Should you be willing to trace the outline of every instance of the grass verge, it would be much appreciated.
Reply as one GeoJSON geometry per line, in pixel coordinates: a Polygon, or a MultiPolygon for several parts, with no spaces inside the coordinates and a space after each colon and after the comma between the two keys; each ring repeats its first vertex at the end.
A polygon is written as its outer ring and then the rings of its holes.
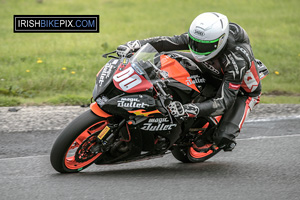
{"type": "Polygon", "coordinates": [[[293,95],[283,95],[261,98],[267,103],[285,103],[290,102],[299,103],[300,86],[299,82],[300,72],[300,28],[299,24],[300,14],[298,10],[300,6],[300,0],[288,0],[284,1],[268,0],[262,1],[258,0],[246,1],[235,0],[229,1],[224,0],[214,1],[197,1],[197,6],[193,0],[180,1],[166,0],[146,0],[142,2],[131,0],[106,0],[100,1],[96,0],[86,1],[75,0],[71,1],[51,0],[26,1],[22,0],[0,0],[1,4],[0,11],[0,105],[49,104],[62,104],[66,103],[77,104],[89,99],[95,80],[95,75],[108,60],[100,57],[105,52],[113,51],[118,45],[131,40],[163,35],[169,36],[186,32],[192,20],[200,13],[210,11],[220,12],[228,16],[231,21],[240,24],[247,32],[250,38],[254,53],[257,58],[263,61],[270,71],[270,75],[263,80],[263,93],[272,93],[276,91],[287,92],[293,95]],[[66,15],[100,15],[100,33],[13,33],[13,15],[55,15],[53,14],[66,15]],[[77,96],[80,100],[76,101],[77,96]]]}

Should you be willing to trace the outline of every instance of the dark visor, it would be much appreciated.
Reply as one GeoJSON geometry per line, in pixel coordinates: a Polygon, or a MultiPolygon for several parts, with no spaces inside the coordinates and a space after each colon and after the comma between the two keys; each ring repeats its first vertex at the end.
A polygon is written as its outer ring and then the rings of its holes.
{"type": "Polygon", "coordinates": [[[210,41],[200,40],[195,38],[189,34],[189,48],[195,53],[201,55],[207,55],[211,53],[217,49],[218,48],[219,38],[215,40],[210,41]]]}

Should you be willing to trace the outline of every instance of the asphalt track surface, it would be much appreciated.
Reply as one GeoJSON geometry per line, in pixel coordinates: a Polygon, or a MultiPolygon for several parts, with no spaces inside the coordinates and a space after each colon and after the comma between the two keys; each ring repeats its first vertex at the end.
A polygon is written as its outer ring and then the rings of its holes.
{"type": "Polygon", "coordinates": [[[178,199],[220,199],[224,200],[241,199],[273,199],[300,200],[300,119],[299,115],[285,117],[278,116],[274,118],[265,116],[263,118],[247,120],[239,137],[237,146],[233,152],[222,152],[204,163],[188,164],[181,163],[169,154],[161,158],[124,164],[99,166],[93,165],[80,173],[72,174],[59,174],[51,166],[49,159],[49,154],[52,145],[61,130],[40,130],[1,132],[0,150],[0,199],[23,199],[103,199],[107,200],[122,199],[146,200],[159,199],[169,200],[178,199]]]}

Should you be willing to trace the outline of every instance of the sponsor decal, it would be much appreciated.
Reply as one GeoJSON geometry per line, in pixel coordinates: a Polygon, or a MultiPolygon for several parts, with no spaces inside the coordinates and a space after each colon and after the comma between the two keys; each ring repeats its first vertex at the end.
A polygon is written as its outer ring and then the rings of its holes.
{"type": "Polygon", "coordinates": [[[172,130],[175,126],[176,128],[177,124],[171,124],[167,123],[170,121],[166,118],[155,118],[151,119],[148,119],[150,120],[146,123],[144,123],[142,128],[141,129],[141,130],[150,131],[167,131],[172,130]]]}
{"type": "Polygon", "coordinates": [[[166,118],[151,118],[151,120],[150,118],[148,122],[151,123],[155,123],[156,122],[157,123],[168,122],[170,121],[166,118]]]}
{"type": "Polygon", "coordinates": [[[229,53],[228,57],[233,65],[235,70],[235,73],[238,74],[239,74],[238,66],[237,65],[232,55],[230,54],[229,53]]]}
{"type": "Polygon", "coordinates": [[[108,78],[110,75],[112,71],[113,66],[112,65],[111,63],[106,63],[106,64],[101,71],[101,73],[98,83],[99,86],[101,87],[106,78],[108,78]]]}
{"type": "Polygon", "coordinates": [[[98,137],[101,141],[105,135],[109,132],[110,129],[107,125],[100,133],[97,137],[98,137]]]}
{"type": "Polygon", "coordinates": [[[199,75],[194,75],[186,78],[188,79],[186,81],[188,86],[193,85],[191,84],[205,83],[205,79],[200,77],[199,75]]]}
{"type": "Polygon", "coordinates": [[[238,46],[235,48],[235,49],[243,53],[247,58],[249,63],[251,63],[251,60],[249,55],[246,50],[238,46]]]}
{"type": "Polygon", "coordinates": [[[145,102],[140,102],[140,99],[136,98],[121,98],[121,99],[117,101],[117,107],[132,108],[144,108],[149,107],[149,104],[143,103],[145,102]]]}
{"type": "Polygon", "coordinates": [[[220,74],[220,72],[213,66],[207,63],[208,62],[203,62],[203,63],[207,69],[208,69],[213,72],[217,74],[220,74]]]}
{"type": "Polygon", "coordinates": [[[202,36],[206,35],[205,34],[203,31],[195,29],[194,32],[196,34],[202,36]]]}

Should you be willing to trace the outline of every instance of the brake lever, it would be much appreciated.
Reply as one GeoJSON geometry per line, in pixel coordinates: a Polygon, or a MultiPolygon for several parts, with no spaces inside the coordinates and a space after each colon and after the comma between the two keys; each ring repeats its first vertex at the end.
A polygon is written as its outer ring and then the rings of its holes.
{"type": "Polygon", "coordinates": [[[119,59],[119,57],[110,55],[111,54],[117,53],[116,52],[116,50],[113,51],[102,55],[103,58],[112,58],[119,59]]]}

